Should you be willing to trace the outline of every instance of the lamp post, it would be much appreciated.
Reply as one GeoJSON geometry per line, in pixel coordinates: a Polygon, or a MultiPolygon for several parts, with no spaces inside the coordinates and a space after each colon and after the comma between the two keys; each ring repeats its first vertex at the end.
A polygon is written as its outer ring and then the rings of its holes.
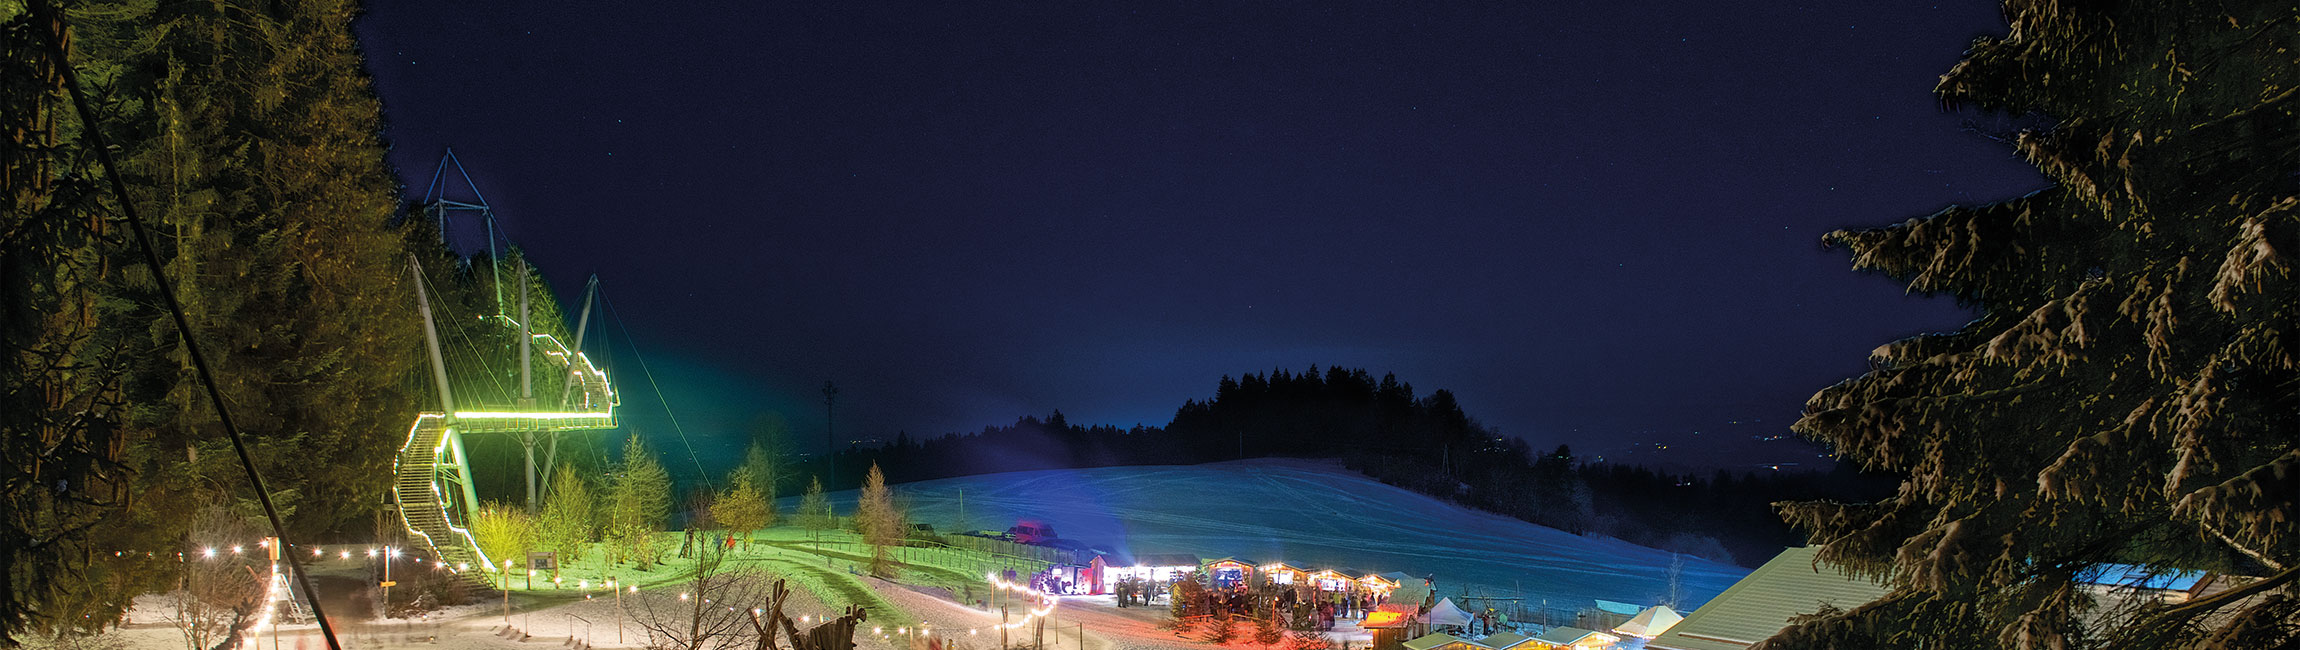
{"type": "Polygon", "coordinates": [[[394,547],[387,545],[384,549],[383,560],[384,564],[383,579],[381,583],[382,591],[382,602],[387,617],[389,610],[389,590],[394,584],[391,578],[392,559],[397,557],[399,551],[394,547]]]}
{"type": "MultiPolygon", "coordinates": [[[[609,577],[610,584],[618,587],[615,592],[616,596],[616,605],[615,609],[616,617],[616,624],[618,635],[618,644],[624,643],[622,616],[623,611],[622,600],[622,596],[625,591],[613,577],[609,577]]],[[[628,587],[628,591],[635,593],[636,586],[628,587]]]]}
{"type": "Polygon", "coordinates": [[[505,625],[509,626],[509,592],[508,583],[510,572],[514,566],[514,560],[507,559],[502,562],[502,571],[499,572],[503,595],[503,613],[505,625]]]}

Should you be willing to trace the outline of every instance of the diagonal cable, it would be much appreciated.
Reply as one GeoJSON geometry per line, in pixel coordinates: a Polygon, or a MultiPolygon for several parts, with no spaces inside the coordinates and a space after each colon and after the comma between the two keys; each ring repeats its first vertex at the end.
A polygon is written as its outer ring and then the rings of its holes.
{"type": "Polygon", "coordinates": [[[715,486],[701,464],[697,455],[660,387],[638,348],[627,327],[620,317],[620,313],[602,291],[599,295],[599,300],[607,312],[612,314],[617,325],[623,332],[627,343],[631,348],[659,401],[664,407],[665,412],[687,451],[698,472],[698,477],[703,483],[706,490],[715,491],[715,486]]]}
{"type": "Polygon", "coordinates": [[[180,303],[165,275],[164,267],[147,234],[113,160],[96,118],[85,97],[63,44],[64,18],[45,0],[29,0],[29,7],[59,71],[83,125],[83,133],[90,141],[106,174],[123,217],[156,281],[157,286],[219,420],[263,508],[280,546],[281,555],[290,565],[329,647],[336,650],[341,648],[307,575],[292,549],[281,520],[236,426],[180,303]]]}

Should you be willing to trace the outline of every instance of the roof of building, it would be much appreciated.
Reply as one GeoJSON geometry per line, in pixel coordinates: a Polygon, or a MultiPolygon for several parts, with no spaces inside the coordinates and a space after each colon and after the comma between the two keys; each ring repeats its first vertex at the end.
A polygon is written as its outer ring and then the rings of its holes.
{"type": "Polygon", "coordinates": [[[1587,641],[1609,644],[1618,639],[1611,635],[1591,630],[1567,626],[1558,626],[1546,630],[1531,639],[1545,644],[1570,646],[1587,641]]]}
{"type": "Polygon", "coordinates": [[[1634,616],[1640,612],[1641,608],[1637,605],[1601,599],[1595,600],[1597,609],[1626,616],[1634,616]]]}
{"type": "Polygon", "coordinates": [[[2204,571],[2155,568],[2126,564],[2099,564],[2079,574],[2078,579],[2082,583],[2107,586],[2180,591],[2189,590],[2205,577],[2204,571]]]}
{"type": "Polygon", "coordinates": [[[1630,620],[1614,628],[1612,632],[1644,638],[1652,638],[1669,630],[1683,619],[1682,615],[1667,606],[1657,605],[1642,611],[1630,620]]]}
{"type": "Polygon", "coordinates": [[[1489,635],[1473,642],[1478,645],[1495,650],[1508,650],[1533,641],[1533,638],[1512,632],[1503,632],[1489,635]]]}
{"type": "Polygon", "coordinates": [[[1449,644],[1465,642],[1463,640],[1448,634],[1440,633],[1434,633],[1403,642],[1402,646],[1410,650],[1431,650],[1449,644]]]}
{"type": "Polygon", "coordinates": [[[1368,613],[1364,619],[1359,623],[1360,629],[1380,629],[1401,628],[1411,624],[1416,616],[1414,612],[1410,610],[1378,610],[1368,613]]]}
{"type": "Polygon", "coordinates": [[[1882,597],[1890,590],[1883,585],[1815,565],[1816,547],[1800,547],[1786,549],[1646,645],[1657,650],[1739,650],[1780,632],[1793,617],[1818,611],[1824,605],[1848,609],[1882,597]]]}
{"type": "Polygon", "coordinates": [[[1226,563],[1235,563],[1244,565],[1248,568],[1256,568],[1258,564],[1254,560],[1232,556],[1206,560],[1205,564],[1210,565],[1226,563]]]}

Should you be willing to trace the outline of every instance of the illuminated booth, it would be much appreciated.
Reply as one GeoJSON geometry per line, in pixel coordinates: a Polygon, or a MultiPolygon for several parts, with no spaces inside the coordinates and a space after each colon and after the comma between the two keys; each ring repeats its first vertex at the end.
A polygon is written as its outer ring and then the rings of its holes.
{"type": "Polygon", "coordinates": [[[1305,584],[1307,580],[1307,573],[1301,569],[1281,562],[1262,565],[1260,569],[1271,584],[1286,585],[1305,584]]]}
{"type": "Polygon", "coordinates": [[[1204,567],[1212,586],[1219,588],[1230,588],[1246,584],[1257,568],[1252,561],[1233,557],[1227,557],[1207,562],[1204,567]]]}
{"type": "Polygon", "coordinates": [[[1329,592],[1348,592],[1353,591],[1358,582],[1358,577],[1342,570],[1326,569],[1309,574],[1310,581],[1317,590],[1329,592]]]}
{"type": "Polygon", "coordinates": [[[1098,555],[1089,562],[1089,570],[1094,593],[1112,593],[1119,582],[1129,578],[1139,579],[1155,584],[1163,585],[1188,576],[1200,569],[1200,561],[1196,556],[1187,554],[1144,554],[1128,559],[1124,556],[1098,555]]]}

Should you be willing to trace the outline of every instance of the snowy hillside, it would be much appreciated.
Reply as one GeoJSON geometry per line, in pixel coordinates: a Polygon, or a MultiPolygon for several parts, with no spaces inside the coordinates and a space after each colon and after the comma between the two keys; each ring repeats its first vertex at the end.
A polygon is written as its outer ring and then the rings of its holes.
{"type": "MultiPolygon", "coordinates": [[[[913,520],[941,529],[1003,529],[1022,518],[1044,520],[1063,537],[1133,553],[1191,553],[1207,559],[1233,555],[1261,562],[1282,561],[1305,567],[1436,575],[1440,595],[1455,596],[1468,586],[1478,595],[1505,596],[1520,589],[1529,606],[1582,607],[1592,598],[1652,604],[1665,598],[1672,554],[1607,538],[1584,537],[1461,507],[1374,481],[1330,462],[1266,459],[1187,466],[1152,466],[1016,472],[901,484],[895,490],[909,505],[913,520]],[[959,492],[963,491],[965,520],[959,521],[959,492]]],[[[1687,556],[1682,570],[1680,599],[1685,607],[1701,605],[1748,571],[1687,556]]],[[[852,511],[854,491],[830,494],[841,513],[852,511]]],[[[796,498],[781,500],[785,513],[796,507],[796,498]]]]}

